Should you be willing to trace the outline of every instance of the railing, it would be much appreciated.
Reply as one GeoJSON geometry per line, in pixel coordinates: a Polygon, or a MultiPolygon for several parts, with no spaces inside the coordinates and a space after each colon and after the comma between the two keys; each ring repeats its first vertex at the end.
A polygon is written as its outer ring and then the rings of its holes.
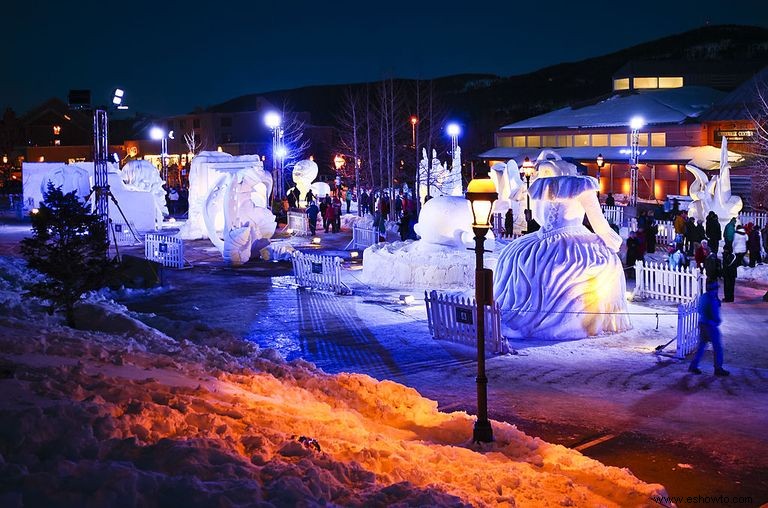
{"type": "Polygon", "coordinates": [[[304,287],[309,287],[322,290],[331,291],[337,294],[351,294],[351,289],[341,281],[341,265],[342,259],[338,257],[325,256],[310,254],[305,254],[299,251],[295,251],[292,258],[294,274],[297,284],[304,287]]]}
{"type": "Polygon", "coordinates": [[[739,214],[738,219],[739,223],[746,225],[750,222],[756,225],[760,225],[761,227],[765,227],[768,223],[768,213],[762,212],[743,212],[739,214]]]}
{"type": "Polygon", "coordinates": [[[305,213],[288,211],[287,214],[287,228],[291,230],[292,234],[299,236],[307,236],[310,234],[308,217],[305,213]]]}
{"type": "Polygon", "coordinates": [[[184,246],[183,241],[179,238],[154,234],[147,234],[144,241],[145,251],[145,258],[162,264],[163,266],[177,268],[184,268],[184,246]]]}
{"type": "Polygon", "coordinates": [[[695,266],[672,268],[665,264],[652,262],[646,264],[640,260],[635,263],[636,283],[634,297],[639,298],[646,297],[666,301],[675,301],[683,303],[689,302],[702,294],[704,285],[705,275],[695,266]]]}
{"type": "Polygon", "coordinates": [[[119,245],[134,245],[142,242],[136,232],[135,226],[133,222],[125,223],[110,220],[110,227],[109,238],[110,242],[114,241],[119,245]]]}
{"type": "Polygon", "coordinates": [[[678,319],[676,341],[676,358],[683,359],[695,349],[698,343],[699,331],[698,297],[686,303],[678,304],[678,319]]]}
{"type": "Polygon", "coordinates": [[[372,245],[379,243],[379,238],[380,234],[378,230],[370,228],[359,226],[356,223],[352,228],[352,239],[345,249],[357,249],[361,248],[364,249],[372,245]]]}
{"type": "Polygon", "coordinates": [[[662,245],[674,245],[676,236],[673,221],[657,221],[658,231],[656,235],[657,244],[662,245]]]}
{"type": "Polygon", "coordinates": [[[603,214],[608,222],[619,226],[619,227],[623,226],[624,222],[624,211],[625,207],[619,206],[603,206],[602,208],[603,214]]]}
{"type": "MultiPolygon", "coordinates": [[[[476,346],[477,336],[477,305],[474,299],[464,298],[442,294],[435,291],[425,292],[425,299],[430,333],[434,338],[476,346]]],[[[507,341],[501,334],[500,310],[497,303],[490,306],[485,306],[485,346],[487,351],[498,353],[508,353],[510,349],[507,341]]]]}

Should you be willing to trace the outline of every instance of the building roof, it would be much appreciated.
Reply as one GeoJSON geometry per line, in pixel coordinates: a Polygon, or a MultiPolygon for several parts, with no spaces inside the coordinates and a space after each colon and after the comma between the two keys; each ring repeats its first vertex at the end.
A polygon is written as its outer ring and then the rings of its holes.
{"type": "Polygon", "coordinates": [[[710,88],[693,86],[673,89],[658,90],[627,94],[615,94],[599,102],[581,107],[567,107],[504,126],[501,130],[562,128],[587,128],[629,126],[630,119],[635,116],[642,116],[647,125],[658,124],[680,124],[697,117],[725,95],[724,93],[710,88]]]}
{"type": "Polygon", "coordinates": [[[766,66],[734,90],[718,101],[708,110],[699,117],[701,121],[751,120],[753,116],[758,116],[757,113],[759,106],[757,92],[760,86],[768,91],[768,66],[766,66]]]}
{"type": "MultiPolygon", "coordinates": [[[[674,146],[672,147],[640,147],[641,155],[639,159],[639,163],[666,163],[685,164],[690,162],[702,169],[718,169],[720,164],[720,149],[712,146],[674,146]]],[[[599,153],[603,156],[604,160],[609,163],[628,163],[629,156],[627,147],[572,147],[556,149],[560,157],[582,161],[594,161],[599,153]]],[[[514,159],[520,166],[526,156],[535,161],[542,149],[537,148],[522,148],[496,147],[478,155],[481,159],[504,160],[514,159]]],[[[734,163],[740,162],[744,159],[739,153],[728,151],[729,162],[734,163]]]]}

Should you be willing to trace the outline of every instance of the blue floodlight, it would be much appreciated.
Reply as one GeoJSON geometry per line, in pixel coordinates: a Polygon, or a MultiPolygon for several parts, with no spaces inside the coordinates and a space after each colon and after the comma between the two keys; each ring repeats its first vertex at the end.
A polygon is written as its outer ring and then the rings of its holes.
{"type": "Polygon", "coordinates": [[[638,130],[645,126],[645,122],[642,116],[634,116],[630,121],[630,128],[634,130],[638,130]]]}
{"type": "Polygon", "coordinates": [[[457,123],[452,123],[447,125],[446,131],[448,135],[454,137],[459,135],[460,133],[460,127],[457,123]]]}
{"type": "Polygon", "coordinates": [[[280,115],[276,112],[272,111],[265,114],[264,119],[265,124],[271,129],[276,129],[281,123],[281,119],[280,115]]]}
{"type": "Polygon", "coordinates": [[[278,147],[275,152],[277,157],[284,158],[287,153],[285,147],[278,147]]]}
{"type": "Polygon", "coordinates": [[[165,133],[164,130],[158,127],[153,127],[150,131],[150,135],[151,139],[157,140],[161,140],[165,137],[165,133]]]}

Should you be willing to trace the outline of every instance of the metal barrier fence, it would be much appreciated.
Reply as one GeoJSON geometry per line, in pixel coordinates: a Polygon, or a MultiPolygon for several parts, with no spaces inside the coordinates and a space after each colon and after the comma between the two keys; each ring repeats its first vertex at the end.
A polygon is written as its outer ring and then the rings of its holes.
{"type": "Polygon", "coordinates": [[[678,317],[676,341],[676,349],[675,356],[680,359],[684,359],[689,354],[694,351],[698,343],[699,333],[699,321],[698,306],[699,298],[697,297],[688,302],[678,305],[678,317]]]}
{"type": "Polygon", "coordinates": [[[346,248],[358,249],[360,248],[364,249],[372,245],[378,244],[380,235],[379,231],[375,229],[359,226],[355,224],[352,228],[352,239],[349,243],[346,248]]]}
{"type": "MultiPolygon", "coordinates": [[[[434,338],[475,346],[477,339],[477,305],[474,299],[445,295],[433,290],[425,295],[426,308],[430,332],[434,338]]],[[[507,340],[501,335],[500,309],[495,302],[492,306],[485,306],[485,344],[486,350],[495,353],[508,353],[510,349],[507,340]]]]}
{"type": "Polygon", "coordinates": [[[294,274],[297,284],[304,287],[309,287],[322,290],[331,291],[337,294],[351,294],[351,289],[341,281],[341,265],[342,259],[338,257],[326,256],[310,254],[305,254],[299,251],[295,251],[292,258],[294,274]]]}
{"type": "Polygon", "coordinates": [[[147,234],[144,241],[145,251],[145,258],[159,263],[167,267],[180,268],[184,268],[184,247],[183,240],[175,237],[166,236],[155,234],[147,234]]]}
{"type": "Polygon", "coordinates": [[[305,213],[288,211],[287,214],[287,228],[290,229],[293,234],[299,236],[307,236],[310,234],[308,217],[305,213]]]}
{"type": "Polygon", "coordinates": [[[133,222],[126,223],[110,220],[110,229],[109,238],[110,242],[114,241],[119,245],[134,245],[142,242],[141,240],[136,232],[135,226],[133,222]]]}
{"type": "Polygon", "coordinates": [[[644,297],[667,301],[688,302],[696,298],[703,293],[705,275],[695,266],[672,268],[665,264],[652,262],[646,264],[640,260],[635,263],[636,285],[633,297],[644,297]]]}

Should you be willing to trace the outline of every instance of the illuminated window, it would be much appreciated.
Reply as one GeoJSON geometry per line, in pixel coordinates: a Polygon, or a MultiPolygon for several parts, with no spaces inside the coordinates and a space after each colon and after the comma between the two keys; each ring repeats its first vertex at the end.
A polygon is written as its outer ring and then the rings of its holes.
{"type": "Polygon", "coordinates": [[[638,133],[638,146],[643,146],[648,147],[649,135],[648,133],[638,133]]]}
{"type": "Polygon", "coordinates": [[[661,147],[666,146],[666,133],[660,132],[662,133],[651,133],[651,146],[656,147],[661,147]]]}
{"type": "Polygon", "coordinates": [[[610,134],[610,146],[619,147],[623,146],[627,146],[628,142],[627,141],[627,134],[610,134]]]}
{"type": "Polygon", "coordinates": [[[512,145],[512,138],[509,136],[500,136],[498,139],[498,145],[496,146],[503,147],[511,147],[512,145]]]}
{"type": "Polygon", "coordinates": [[[659,85],[657,77],[634,77],[633,80],[633,87],[636,89],[649,89],[658,88],[659,85]]]}
{"type": "Polygon", "coordinates": [[[608,135],[606,134],[592,134],[592,146],[608,146],[608,135]]]}
{"type": "Polygon", "coordinates": [[[53,134],[58,136],[59,135],[60,135],[61,130],[61,126],[57,125],[54,125],[53,128],[53,134]]]}
{"type": "Polygon", "coordinates": [[[590,146],[590,136],[588,135],[574,135],[573,138],[573,146],[590,146]]]}
{"type": "Polygon", "coordinates": [[[512,137],[513,141],[512,147],[525,147],[526,145],[526,137],[524,136],[516,136],[512,137]]]}
{"type": "Polygon", "coordinates": [[[625,90],[629,89],[629,78],[621,78],[619,79],[614,79],[613,83],[613,87],[614,91],[623,90],[625,90]]]}
{"type": "Polygon", "coordinates": [[[542,147],[541,141],[541,137],[539,136],[528,136],[527,139],[527,146],[530,147],[542,147]]]}
{"type": "Polygon", "coordinates": [[[559,135],[561,136],[557,136],[557,145],[555,146],[562,147],[568,147],[572,146],[572,137],[568,135],[559,135]]]}
{"type": "Polygon", "coordinates": [[[544,135],[546,136],[542,136],[542,147],[555,147],[557,146],[556,137],[557,136],[549,135],[544,135]]]}
{"type": "Polygon", "coordinates": [[[659,88],[678,88],[684,86],[684,82],[683,77],[659,77],[659,88]]]}
{"type": "Polygon", "coordinates": [[[55,139],[54,141],[54,145],[56,146],[60,146],[61,144],[61,143],[60,139],[55,139]]]}

